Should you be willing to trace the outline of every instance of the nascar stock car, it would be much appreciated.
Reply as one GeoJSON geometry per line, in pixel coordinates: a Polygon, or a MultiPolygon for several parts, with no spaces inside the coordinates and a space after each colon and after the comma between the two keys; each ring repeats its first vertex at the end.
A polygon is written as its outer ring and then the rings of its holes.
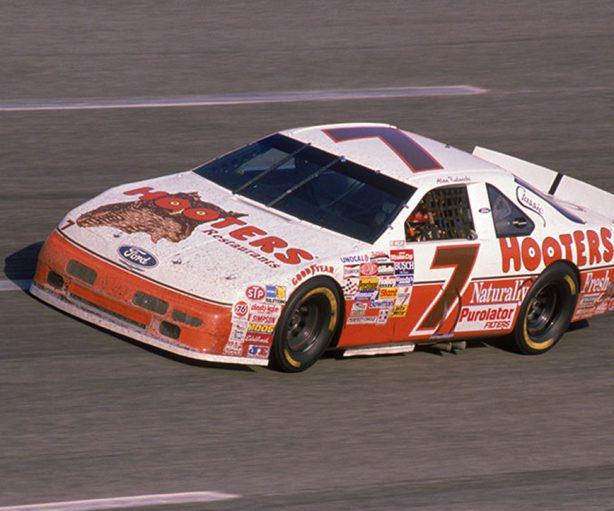
{"type": "Polygon", "coordinates": [[[462,343],[464,339],[509,335],[521,353],[540,354],[553,347],[572,322],[614,310],[614,282],[613,195],[586,183],[507,155],[477,147],[472,154],[386,124],[361,123],[298,128],[275,133],[187,172],[112,188],[67,214],[43,246],[31,290],[36,297],[68,313],[125,336],[183,356],[214,362],[267,365],[294,373],[308,368],[328,349],[339,349],[347,355],[410,351],[418,343],[462,343]]]}

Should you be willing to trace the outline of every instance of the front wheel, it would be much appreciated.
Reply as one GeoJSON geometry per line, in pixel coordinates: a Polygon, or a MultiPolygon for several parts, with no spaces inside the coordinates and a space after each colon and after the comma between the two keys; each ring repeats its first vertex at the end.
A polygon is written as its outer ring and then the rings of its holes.
{"type": "Polygon", "coordinates": [[[519,352],[526,354],[540,354],[549,350],[557,343],[568,328],[573,315],[578,297],[578,280],[574,271],[565,263],[557,262],[550,266],[542,273],[531,287],[522,304],[513,334],[512,334],[519,352]]]}
{"type": "Polygon", "coordinates": [[[271,361],[274,366],[285,372],[299,372],[305,370],[316,362],[327,348],[338,333],[341,322],[341,312],[342,296],[339,290],[330,279],[323,277],[315,277],[298,288],[289,299],[277,324],[275,331],[271,356],[271,361]]]}

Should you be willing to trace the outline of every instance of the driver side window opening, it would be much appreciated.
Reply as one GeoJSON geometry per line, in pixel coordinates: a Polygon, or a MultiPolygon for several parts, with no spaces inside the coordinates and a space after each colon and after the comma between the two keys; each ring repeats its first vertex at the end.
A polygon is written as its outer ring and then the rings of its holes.
{"type": "Polygon", "coordinates": [[[477,239],[470,207],[467,187],[454,187],[440,188],[432,190],[425,195],[414,210],[405,221],[405,233],[406,241],[411,242],[438,240],[467,239],[477,239]]]}

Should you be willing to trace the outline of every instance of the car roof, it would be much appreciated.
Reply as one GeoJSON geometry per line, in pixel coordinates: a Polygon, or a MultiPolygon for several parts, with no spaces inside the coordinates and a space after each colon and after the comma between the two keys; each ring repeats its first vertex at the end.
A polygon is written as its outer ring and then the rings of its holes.
{"type": "Polygon", "coordinates": [[[333,154],[344,157],[349,160],[400,181],[416,186],[424,178],[429,177],[469,173],[474,177],[474,173],[496,173],[505,175],[509,173],[496,165],[466,152],[426,137],[400,129],[392,125],[379,123],[343,123],[298,128],[281,131],[282,134],[333,154]]]}

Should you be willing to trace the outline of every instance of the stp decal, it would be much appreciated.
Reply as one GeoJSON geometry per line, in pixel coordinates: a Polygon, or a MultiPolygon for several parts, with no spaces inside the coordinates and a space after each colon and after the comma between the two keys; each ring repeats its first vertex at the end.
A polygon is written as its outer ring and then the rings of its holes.
{"type": "Polygon", "coordinates": [[[401,130],[390,127],[348,127],[322,130],[335,142],[339,143],[350,140],[370,138],[378,138],[392,150],[405,164],[412,172],[417,172],[440,169],[443,168],[428,152],[401,130]]]}
{"type": "Polygon", "coordinates": [[[266,295],[266,290],[261,286],[257,286],[249,286],[246,290],[246,297],[251,300],[258,301],[263,300],[266,295]]]}

